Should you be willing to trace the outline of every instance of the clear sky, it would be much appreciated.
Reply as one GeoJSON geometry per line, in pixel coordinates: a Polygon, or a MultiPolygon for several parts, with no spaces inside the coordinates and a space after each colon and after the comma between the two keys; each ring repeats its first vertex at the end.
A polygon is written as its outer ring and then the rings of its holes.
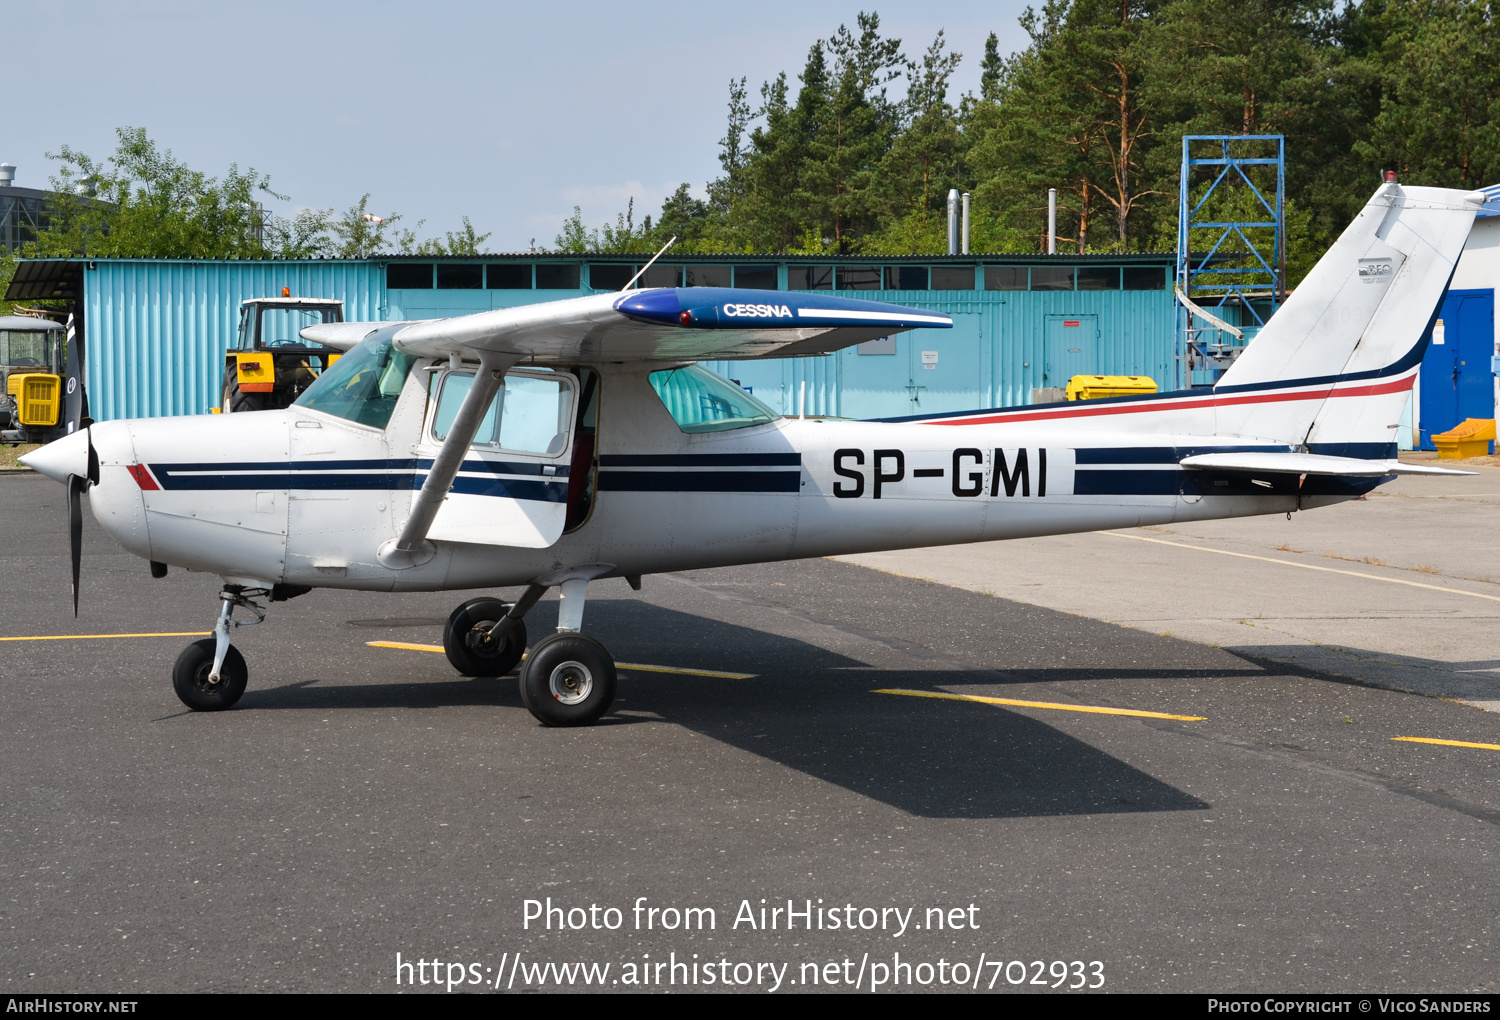
{"type": "Polygon", "coordinates": [[[0,121],[0,161],[18,164],[17,186],[43,187],[56,166],[44,156],[65,143],[100,158],[113,151],[115,126],[138,126],[195,168],[219,175],[233,162],[267,173],[291,203],[267,203],[283,213],[299,206],[346,208],[368,191],[375,212],[399,211],[425,237],[456,229],[467,213],[494,252],[550,244],[575,204],[591,226],[613,217],[634,195],[638,219],[685,180],[698,192],[718,172],[717,143],[724,133],[728,80],[747,75],[754,100],[760,82],[785,69],[794,83],[810,45],[872,6],[881,16],[883,34],[900,38],[908,55],[917,58],[940,28],[963,57],[954,93],[977,90],[984,38],[995,30],[1004,53],[1023,46],[1022,0],[911,2],[760,0],[750,3],[532,0],[522,3],[403,2],[192,3],[157,0],[112,3],[52,0],[9,7],[4,21],[11,59],[0,121]]]}

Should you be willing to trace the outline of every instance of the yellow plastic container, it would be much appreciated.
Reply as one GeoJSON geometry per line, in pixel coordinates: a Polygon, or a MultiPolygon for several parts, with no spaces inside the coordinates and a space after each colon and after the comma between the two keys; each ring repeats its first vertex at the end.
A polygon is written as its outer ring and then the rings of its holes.
{"type": "Polygon", "coordinates": [[[17,398],[18,422],[26,426],[54,426],[58,423],[60,404],[60,376],[43,373],[16,373],[9,376],[7,384],[8,393],[17,398]]]}
{"type": "Polygon", "coordinates": [[[1155,393],[1158,388],[1156,382],[1149,377],[1135,376],[1076,375],[1069,380],[1066,390],[1068,401],[1095,399],[1155,393]]]}
{"type": "Polygon", "coordinates": [[[1447,432],[1434,435],[1432,440],[1439,453],[1439,459],[1461,459],[1487,455],[1490,451],[1490,443],[1496,439],[1496,421],[1491,419],[1470,418],[1447,432]]]}

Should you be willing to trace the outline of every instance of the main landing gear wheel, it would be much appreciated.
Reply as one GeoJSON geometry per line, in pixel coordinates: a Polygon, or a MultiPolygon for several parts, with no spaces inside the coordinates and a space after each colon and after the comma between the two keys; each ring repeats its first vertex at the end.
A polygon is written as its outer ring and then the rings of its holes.
{"type": "Polygon", "coordinates": [[[176,693],[182,702],[194,711],[216,711],[228,709],[238,701],[246,689],[248,674],[245,662],[240,652],[231,645],[227,651],[217,683],[210,680],[217,644],[213,638],[205,638],[190,644],[179,656],[173,668],[173,685],[176,693]]]}
{"type": "Polygon", "coordinates": [[[530,650],[520,674],[519,684],[522,700],[534,716],[546,726],[560,727],[589,725],[598,720],[612,704],[616,686],[616,668],[612,658],[600,643],[580,634],[564,632],[551,635],[539,642],[530,650]]]}
{"type": "Polygon", "coordinates": [[[511,608],[510,604],[494,598],[483,597],[464,602],[451,614],[444,631],[444,650],[451,665],[462,675],[472,677],[494,677],[508,674],[521,660],[528,640],[522,619],[512,619],[492,637],[488,635],[493,624],[505,617],[511,608]]]}

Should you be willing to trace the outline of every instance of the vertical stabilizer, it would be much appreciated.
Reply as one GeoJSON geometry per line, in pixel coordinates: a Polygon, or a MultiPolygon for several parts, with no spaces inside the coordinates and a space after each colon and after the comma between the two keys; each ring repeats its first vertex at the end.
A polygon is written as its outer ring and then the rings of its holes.
{"type": "Polygon", "coordinates": [[[1390,184],[1384,184],[1216,385],[1219,434],[1276,439],[1343,456],[1373,456],[1377,449],[1394,451],[1395,430],[1423,352],[1423,337],[1436,311],[1484,197],[1483,193],[1390,184]]]}

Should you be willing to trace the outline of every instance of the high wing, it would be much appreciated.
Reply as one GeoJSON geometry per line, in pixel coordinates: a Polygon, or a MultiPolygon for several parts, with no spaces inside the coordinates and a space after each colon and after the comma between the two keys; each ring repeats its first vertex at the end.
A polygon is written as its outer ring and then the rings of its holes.
{"type": "MultiPolygon", "coordinates": [[[[868,340],[916,328],[950,328],[953,322],[948,316],[902,306],[844,298],[816,292],[757,291],[720,288],[665,288],[603,294],[407,324],[394,334],[395,347],[417,357],[445,357],[455,353],[484,353],[542,364],[587,361],[685,361],[821,355],[868,340]]],[[[352,346],[379,326],[368,322],[314,325],[301,330],[303,338],[333,346],[352,346]]]]}

